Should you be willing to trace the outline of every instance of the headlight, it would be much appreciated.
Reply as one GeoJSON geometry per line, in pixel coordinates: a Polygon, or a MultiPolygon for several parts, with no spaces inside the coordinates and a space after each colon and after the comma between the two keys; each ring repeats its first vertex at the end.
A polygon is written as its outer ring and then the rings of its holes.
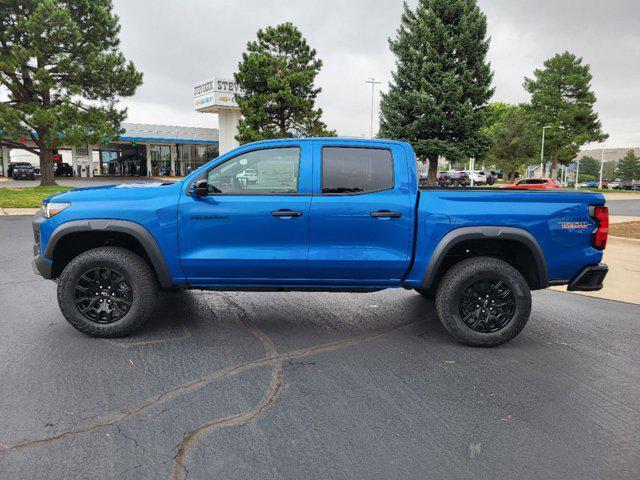
{"type": "Polygon", "coordinates": [[[70,203],[66,202],[46,202],[48,203],[43,203],[42,208],[47,219],[50,218],[59,213],[71,205],[70,203]]]}

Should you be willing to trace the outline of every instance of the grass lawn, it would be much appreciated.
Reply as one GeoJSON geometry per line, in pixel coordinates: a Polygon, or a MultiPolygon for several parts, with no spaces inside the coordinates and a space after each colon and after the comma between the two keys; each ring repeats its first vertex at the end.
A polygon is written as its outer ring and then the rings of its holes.
{"type": "Polygon", "coordinates": [[[42,199],[51,195],[57,193],[73,189],[73,187],[55,186],[41,186],[37,187],[11,188],[0,188],[0,208],[36,208],[41,206],[42,199]]]}

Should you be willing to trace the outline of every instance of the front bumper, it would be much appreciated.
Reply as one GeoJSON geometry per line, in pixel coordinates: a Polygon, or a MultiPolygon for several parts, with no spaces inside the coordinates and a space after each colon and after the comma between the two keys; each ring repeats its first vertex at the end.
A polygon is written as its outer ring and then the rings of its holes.
{"type": "Polygon", "coordinates": [[[34,272],[46,279],[52,279],[52,264],[49,260],[45,258],[42,252],[40,240],[40,224],[46,220],[42,211],[38,211],[34,216],[32,224],[34,239],[33,251],[34,257],[32,260],[32,268],[34,272]]]}
{"type": "Polygon", "coordinates": [[[600,264],[587,266],[582,269],[574,278],[570,280],[567,289],[569,291],[597,291],[603,289],[603,281],[608,272],[608,265],[601,263],[600,264]]]}

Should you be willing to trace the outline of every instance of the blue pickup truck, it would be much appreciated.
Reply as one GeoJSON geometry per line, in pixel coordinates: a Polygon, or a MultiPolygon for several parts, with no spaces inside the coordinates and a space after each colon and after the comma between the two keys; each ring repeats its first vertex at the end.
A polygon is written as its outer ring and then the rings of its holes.
{"type": "Polygon", "coordinates": [[[58,303],[66,319],[77,329],[91,336],[112,337],[130,334],[152,314],[158,289],[196,289],[370,292],[388,288],[405,288],[434,299],[437,312],[446,329],[458,340],[473,346],[496,346],[518,335],[528,321],[531,308],[531,290],[566,284],[569,290],[599,290],[608,268],[601,261],[608,231],[608,213],[601,194],[566,191],[529,191],[501,189],[419,189],[414,152],[409,144],[397,141],[319,138],[274,140],[248,144],[209,162],[179,182],[131,184],[76,189],[47,198],[34,220],[34,270],[46,279],[58,279],[58,303]]]}

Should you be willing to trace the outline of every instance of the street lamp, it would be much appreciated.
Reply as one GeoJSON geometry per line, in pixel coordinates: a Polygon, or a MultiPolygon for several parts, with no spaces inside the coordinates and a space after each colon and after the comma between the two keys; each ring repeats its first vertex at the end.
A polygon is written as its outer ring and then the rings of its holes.
{"type": "Polygon", "coordinates": [[[604,146],[601,151],[601,162],[600,167],[599,178],[598,189],[602,189],[603,168],[604,160],[604,146]]]}
{"type": "Polygon", "coordinates": [[[545,131],[547,129],[552,127],[550,126],[543,126],[542,131],[541,153],[540,162],[540,166],[541,178],[543,173],[544,153],[545,131]]]}
{"type": "Polygon", "coordinates": [[[374,104],[375,86],[376,84],[380,84],[383,82],[376,81],[373,77],[368,80],[364,82],[366,83],[370,83],[371,85],[371,106],[370,129],[370,138],[373,138],[373,134],[374,112],[374,104]]]}

